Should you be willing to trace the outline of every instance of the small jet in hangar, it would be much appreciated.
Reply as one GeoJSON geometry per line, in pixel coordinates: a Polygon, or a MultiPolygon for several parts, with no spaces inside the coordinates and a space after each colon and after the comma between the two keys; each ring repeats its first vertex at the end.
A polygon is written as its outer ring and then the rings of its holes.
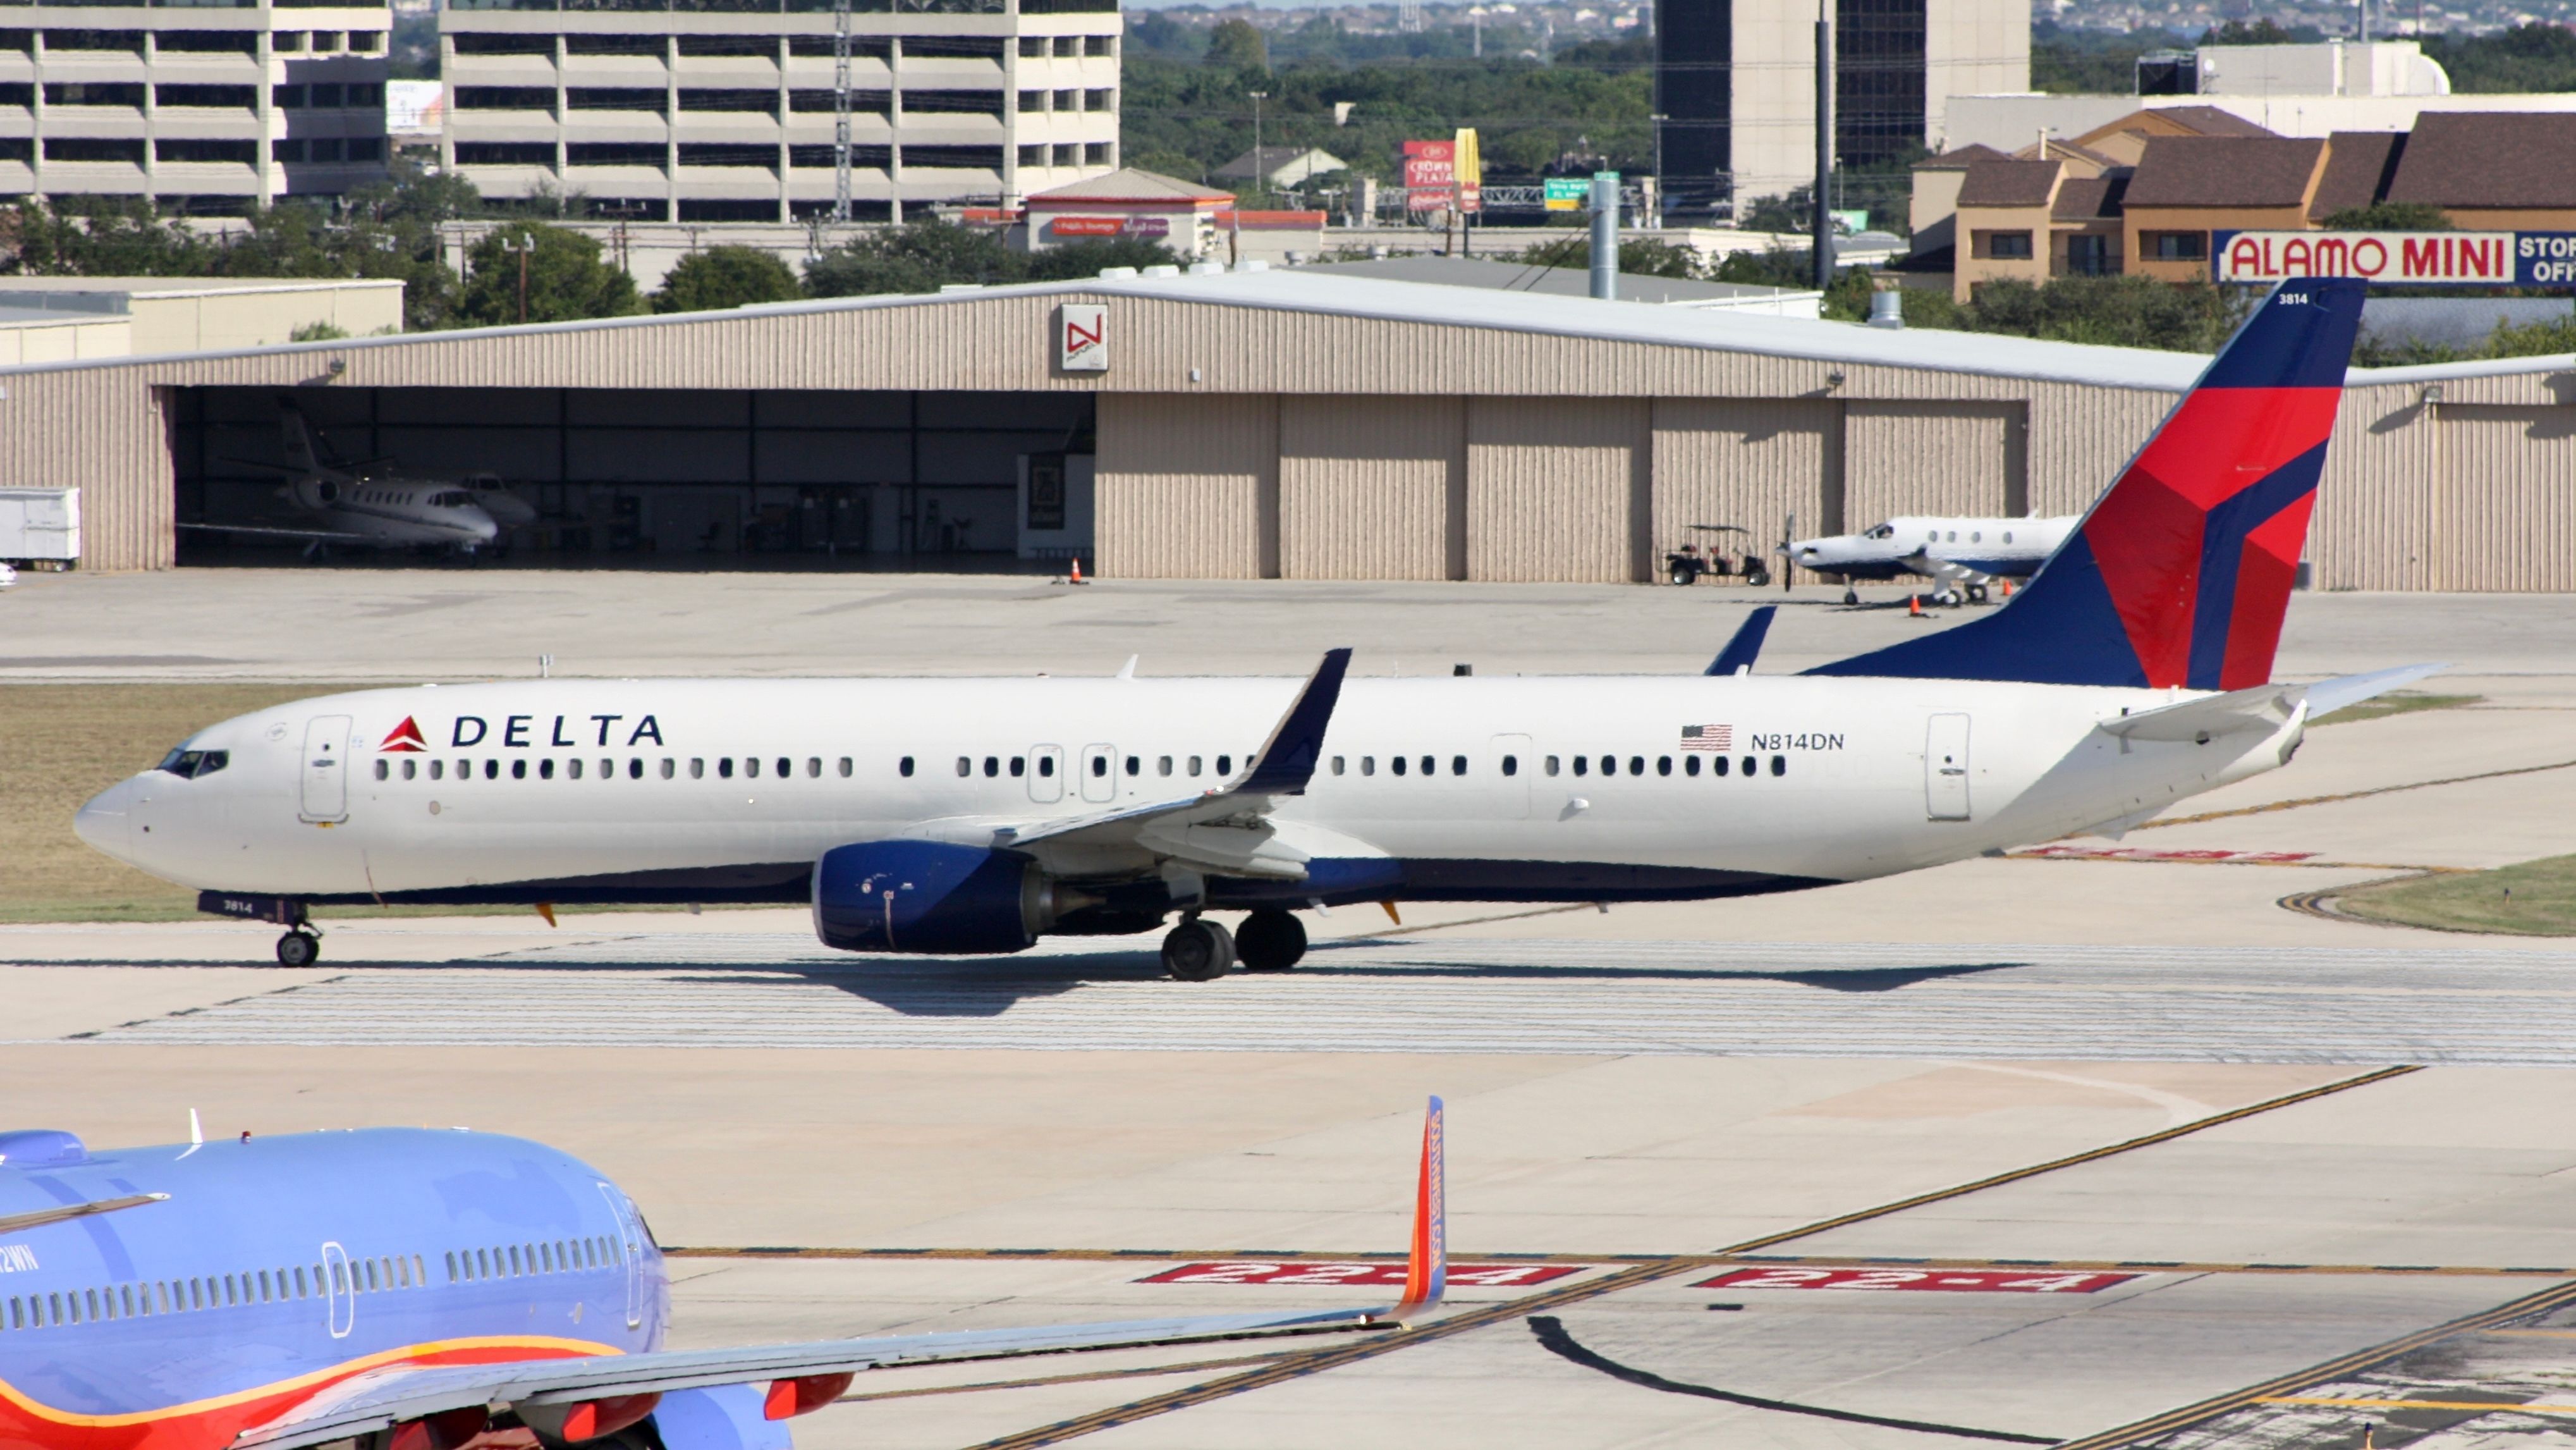
{"type": "Polygon", "coordinates": [[[1845,603],[1858,603],[1855,580],[1887,581],[1907,574],[1937,581],[1934,602],[1948,605],[1967,599],[1982,601],[1997,579],[2027,580],[2066,539],[2081,518],[1900,516],[1858,533],[1794,541],[1781,549],[1796,566],[1841,579],[1846,585],[1845,603]]]}
{"type": "Polygon", "coordinates": [[[535,522],[536,512],[487,473],[456,480],[369,477],[365,471],[384,459],[344,464],[335,455],[326,462],[303,413],[291,404],[280,404],[280,425],[285,465],[238,459],[230,461],[285,474],[277,494],[314,523],[312,527],[196,522],[178,524],[180,529],[227,535],[305,540],[309,558],[334,545],[364,548],[442,548],[469,555],[498,540],[502,528],[535,522]]]}

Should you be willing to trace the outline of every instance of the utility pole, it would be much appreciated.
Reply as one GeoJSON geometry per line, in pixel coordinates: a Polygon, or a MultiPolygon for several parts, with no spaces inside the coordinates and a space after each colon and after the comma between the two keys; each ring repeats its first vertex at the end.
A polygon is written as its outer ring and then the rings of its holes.
{"type": "Polygon", "coordinates": [[[1834,0],[1819,0],[1815,34],[1815,169],[1812,203],[1812,271],[1814,286],[1820,291],[1830,288],[1834,273],[1830,185],[1835,151],[1835,50],[1829,6],[1834,0]]]}
{"type": "Polygon", "coordinates": [[[1670,116],[1659,112],[1649,117],[1653,128],[1653,174],[1655,201],[1652,218],[1639,217],[1639,225],[1660,229],[1661,225],[1661,213],[1666,191],[1664,184],[1664,132],[1670,116]]]}
{"type": "Polygon", "coordinates": [[[528,320],[529,257],[535,247],[532,233],[522,232],[517,235],[515,245],[511,236],[500,237],[499,246],[504,252],[517,254],[518,259],[518,282],[517,297],[518,322],[523,326],[528,320]]]}
{"type": "Polygon", "coordinates": [[[852,168],[850,155],[851,137],[851,0],[835,0],[834,73],[835,112],[834,146],[835,158],[835,188],[832,217],[835,224],[846,225],[851,219],[852,168]]]}
{"type": "Polygon", "coordinates": [[[1269,93],[1257,90],[1248,92],[1255,105],[1255,144],[1252,157],[1252,180],[1257,191],[1266,197],[1267,185],[1266,165],[1263,150],[1262,104],[1269,93]]]}

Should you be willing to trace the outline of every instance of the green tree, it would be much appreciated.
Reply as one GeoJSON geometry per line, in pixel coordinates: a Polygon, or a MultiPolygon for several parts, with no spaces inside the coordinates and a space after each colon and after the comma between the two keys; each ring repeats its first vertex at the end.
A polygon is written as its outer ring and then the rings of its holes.
{"type": "Polygon", "coordinates": [[[150,276],[197,276],[215,270],[220,252],[177,219],[161,219],[148,201],[103,196],[21,200],[0,213],[0,272],[35,275],[150,276]]]}
{"type": "Polygon", "coordinates": [[[2250,22],[2232,19],[2205,31],[2199,44],[2217,46],[2294,44],[2300,41],[2299,35],[2266,18],[2250,22]]]}
{"type": "Polygon", "coordinates": [[[743,305],[794,300],[802,294],[796,273],[770,252],[747,246],[722,245],[685,255],[666,276],[663,285],[650,298],[654,313],[671,313],[725,310],[743,305]]]}
{"type": "Polygon", "coordinates": [[[2138,276],[2062,277],[2039,287],[2023,282],[1995,282],[1982,285],[1967,312],[1970,329],[2063,341],[2193,352],[2214,352],[2241,318],[2243,304],[2207,282],[2172,284],[2138,276]]]}
{"type": "Polygon", "coordinates": [[[524,321],[535,323],[631,315],[642,309],[632,276],[602,260],[601,243],[578,233],[537,222],[512,222],[496,228],[477,241],[469,253],[469,271],[455,315],[466,326],[508,325],[522,321],[522,269],[524,265],[524,321]],[[527,245],[526,253],[512,249],[527,245]]]}
{"type": "MultiPolygon", "coordinates": [[[[1619,270],[1623,275],[1691,279],[1703,276],[1696,252],[1689,247],[1652,239],[1623,240],[1619,247],[1619,270]]],[[[1575,232],[1526,249],[1515,259],[1525,264],[1553,268],[1574,268],[1588,271],[1592,257],[1589,235],[1575,232]]]]}
{"type": "Polygon", "coordinates": [[[2343,209],[2325,218],[2323,224],[2328,230],[2432,231],[2453,229],[2451,220],[2439,207],[2422,203],[2398,203],[2382,201],[2359,207],[2343,209]]]}
{"type": "Polygon", "coordinates": [[[2520,326],[2500,326],[2490,338],[2483,351],[2484,356],[2494,358],[2554,355],[2576,353],[2576,315],[2520,326]]]}
{"type": "Polygon", "coordinates": [[[1026,260],[1008,250],[999,234],[988,228],[963,226],[930,217],[898,227],[862,235],[806,263],[805,292],[814,297],[936,292],[942,285],[1002,283],[1019,280],[1026,260]]]}
{"type": "Polygon", "coordinates": [[[1232,17],[1218,23],[1210,33],[1203,63],[1208,67],[1240,71],[1266,72],[1269,68],[1268,45],[1261,31],[1244,18],[1232,17]]]}
{"type": "Polygon", "coordinates": [[[2444,66],[2458,92],[2576,92],[2576,32],[2554,23],[2533,22],[2512,30],[2484,35],[2436,35],[2425,38],[2424,52],[2444,66]]]}
{"type": "Polygon", "coordinates": [[[1109,268],[1176,264],[1182,259],[1163,245],[1145,238],[1096,239],[1055,246],[1026,256],[1024,277],[1030,281],[1063,281],[1090,278],[1109,268]]]}

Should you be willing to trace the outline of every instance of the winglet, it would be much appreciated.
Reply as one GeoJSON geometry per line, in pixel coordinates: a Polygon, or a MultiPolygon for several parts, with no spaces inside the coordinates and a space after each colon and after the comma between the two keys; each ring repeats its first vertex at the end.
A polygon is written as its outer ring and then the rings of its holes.
{"type": "Polygon", "coordinates": [[[1235,794],[1301,795],[1320,761],[1322,744],[1352,653],[1350,648],[1329,649],[1300,696],[1282,718],[1243,781],[1231,789],[1235,794]]]}
{"type": "Polygon", "coordinates": [[[1444,1293],[1446,1273],[1444,1103],[1435,1095],[1428,1100],[1422,1144],[1415,1211],[1403,1300],[1389,1314],[1400,1321],[1438,1302],[1444,1293]]]}
{"type": "Polygon", "coordinates": [[[1709,676],[1747,675],[1759,654],[1778,606],[1764,605],[1751,611],[1735,633],[1704,673],[1709,676]]]}

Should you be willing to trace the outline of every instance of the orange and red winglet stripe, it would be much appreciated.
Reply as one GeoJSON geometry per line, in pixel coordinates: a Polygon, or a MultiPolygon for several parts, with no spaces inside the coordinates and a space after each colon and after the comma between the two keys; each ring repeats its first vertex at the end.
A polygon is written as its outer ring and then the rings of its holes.
{"type": "Polygon", "coordinates": [[[1399,1317],[1410,1310],[1436,1303],[1444,1293],[1446,1280],[1444,1102],[1435,1095],[1428,1100],[1423,1136],[1414,1219],[1403,1301],[1396,1311],[1399,1317]]]}

